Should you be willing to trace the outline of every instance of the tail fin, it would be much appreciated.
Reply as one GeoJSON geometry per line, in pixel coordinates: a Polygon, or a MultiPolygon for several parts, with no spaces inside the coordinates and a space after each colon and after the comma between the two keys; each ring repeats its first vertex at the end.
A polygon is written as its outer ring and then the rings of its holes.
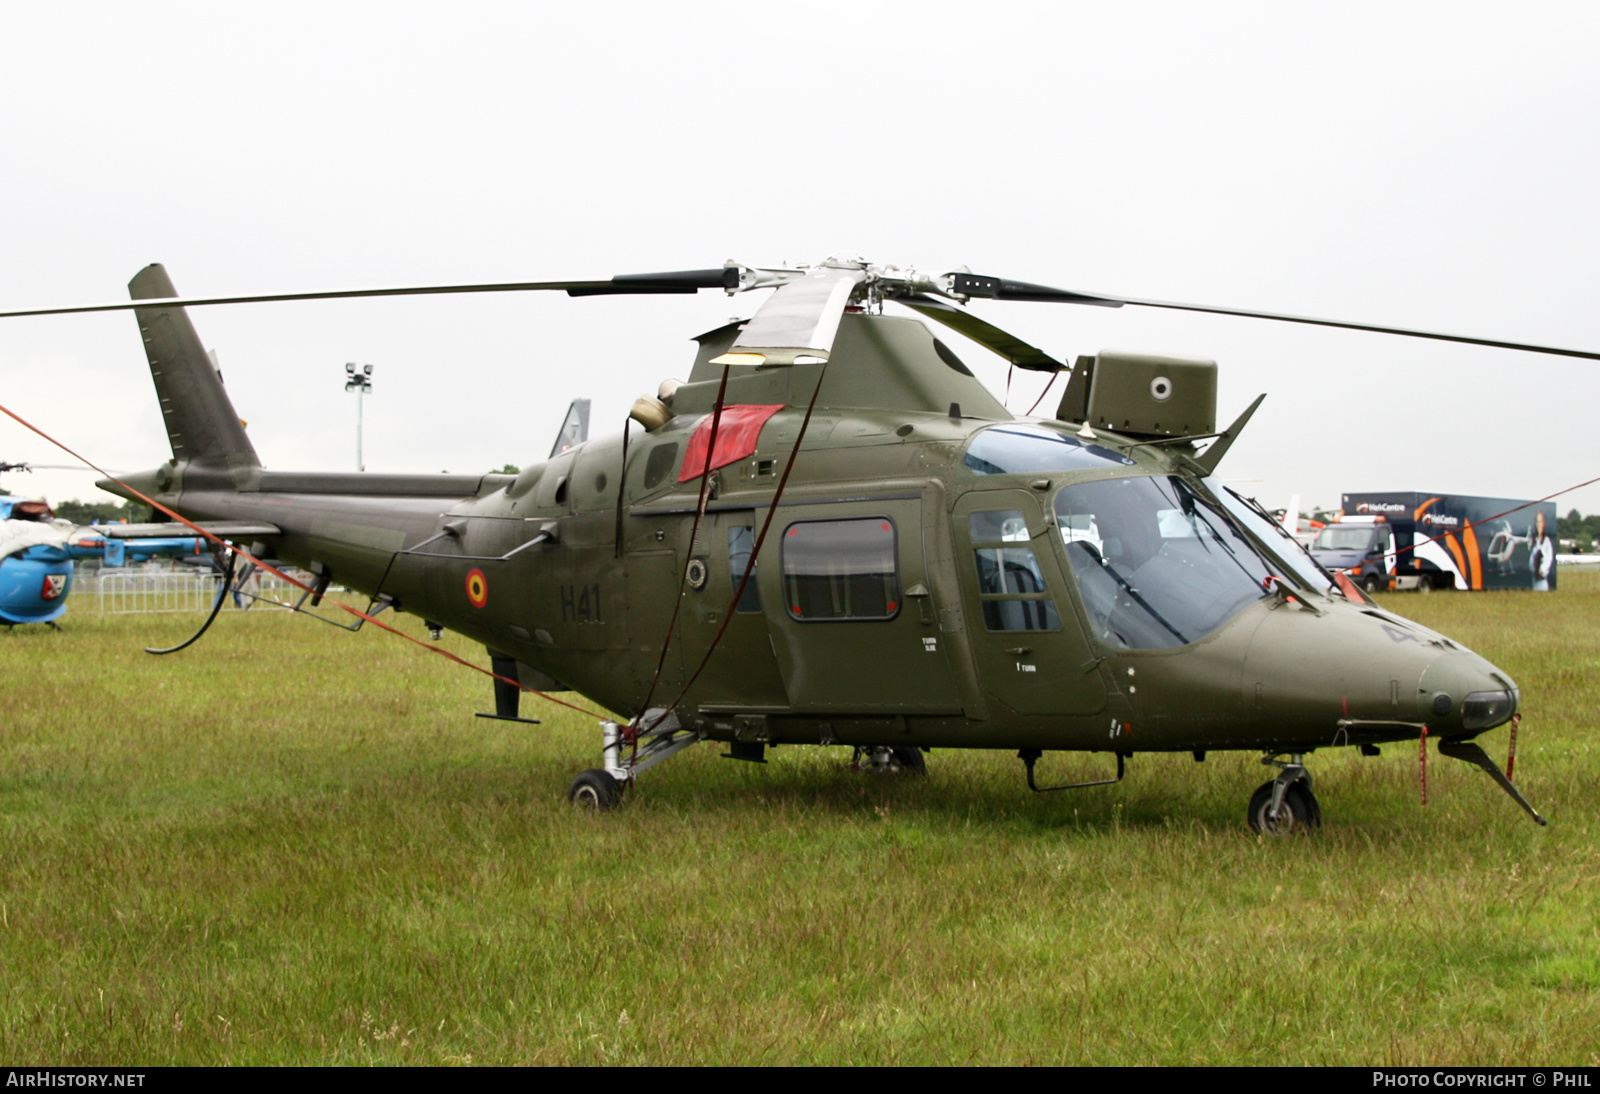
{"type": "MultiPolygon", "coordinates": [[[[138,308],[135,310],[174,458],[212,467],[261,466],[257,455],[223,387],[221,377],[183,308],[138,308]]],[[[162,265],[153,264],[140,271],[128,285],[133,300],[178,296],[162,265]]]]}
{"type": "Polygon", "coordinates": [[[549,458],[553,459],[558,455],[586,441],[588,436],[591,400],[583,398],[573,400],[559,430],[549,458]]]}

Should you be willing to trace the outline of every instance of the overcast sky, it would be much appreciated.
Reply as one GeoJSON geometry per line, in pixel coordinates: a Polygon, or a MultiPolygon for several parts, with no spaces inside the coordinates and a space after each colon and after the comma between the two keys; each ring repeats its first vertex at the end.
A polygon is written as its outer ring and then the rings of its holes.
{"type": "MultiPolygon", "coordinates": [[[[954,267],[1070,288],[1330,317],[1600,350],[1600,65],[1600,7],[1589,4],[1007,4],[827,4],[13,4],[0,8],[0,217],[4,218],[0,306],[117,300],[140,267],[160,260],[186,295],[498,279],[605,277],[628,271],[812,261],[840,251],[935,271],[954,267]]],[[[344,362],[373,363],[375,392],[366,402],[366,462],[371,471],[475,472],[543,457],[572,397],[593,398],[595,432],[619,429],[633,398],[688,370],[694,334],[758,307],[762,295],[572,300],[560,294],[255,305],[194,311],[263,461],[276,469],[352,469],[356,405],[342,389],[344,362]]],[[[1533,498],[1600,475],[1599,363],[1219,317],[981,301],[974,310],[1061,357],[1116,348],[1217,359],[1223,421],[1268,391],[1262,410],[1221,468],[1268,504],[1337,504],[1340,491],[1410,489],[1533,498]]],[[[147,468],[170,456],[133,318],[117,315],[0,320],[0,402],[107,466],[147,468]]],[[[6,475],[9,490],[94,497],[91,474],[6,475]]],[[[66,458],[8,421],[0,426],[0,459],[60,464],[66,458]]],[[[998,394],[1005,366],[968,345],[960,351],[998,394]]],[[[1010,403],[1025,412],[1043,377],[1018,373],[1010,403]]],[[[1558,500],[1560,509],[1600,510],[1600,485],[1558,500]]]]}

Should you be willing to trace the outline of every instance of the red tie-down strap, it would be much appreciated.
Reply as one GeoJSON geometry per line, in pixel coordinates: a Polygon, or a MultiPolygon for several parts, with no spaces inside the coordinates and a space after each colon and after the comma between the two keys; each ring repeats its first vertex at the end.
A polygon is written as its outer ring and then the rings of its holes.
{"type": "Polygon", "coordinates": [[[1427,787],[1426,766],[1428,729],[1425,724],[1421,729],[1419,739],[1419,782],[1421,798],[1421,804],[1425,806],[1427,802],[1427,787]]]}
{"type": "Polygon", "coordinates": [[[727,466],[754,454],[761,429],[772,416],[785,407],[780,405],[738,405],[725,407],[721,413],[715,448],[708,463],[707,456],[712,430],[713,415],[708,415],[699,422],[693,431],[683,461],[678,482],[690,481],[705,472],[727,466]]]}

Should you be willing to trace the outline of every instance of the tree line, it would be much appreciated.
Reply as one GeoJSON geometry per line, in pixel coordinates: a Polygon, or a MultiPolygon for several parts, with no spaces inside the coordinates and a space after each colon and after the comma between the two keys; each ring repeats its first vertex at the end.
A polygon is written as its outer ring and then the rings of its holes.
{"type": "Polygon", "coordinates": [[[1565,516],[1557,518],[1557,539],[1572,541],[1580,551],[1593,551],[1596,541],[1600,541],[1600,514],[1582,515],[1575,507],[1565,516]]]}

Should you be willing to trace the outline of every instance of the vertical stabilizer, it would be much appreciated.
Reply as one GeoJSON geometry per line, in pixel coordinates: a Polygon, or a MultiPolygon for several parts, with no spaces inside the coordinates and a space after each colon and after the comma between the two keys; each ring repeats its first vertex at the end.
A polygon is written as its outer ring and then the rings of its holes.
{"type": "Polygon", "coordinates": [[[587,441],[588,435],[591,401],[587,399],[575,399],[570,405],[550,454],[551,459],[587,441]]]}
{"type": "MultiPolygon", "coordinates": [[[[260,466],[259,459],[223,387],[222,379],[183,308],[136,308],[136,314],[174,458],[219,468],[260,466]]],[[[140,271],[129,284],[130,295],[134,300],[178,296],[162,265],[153,264],[140,271]]]]}

